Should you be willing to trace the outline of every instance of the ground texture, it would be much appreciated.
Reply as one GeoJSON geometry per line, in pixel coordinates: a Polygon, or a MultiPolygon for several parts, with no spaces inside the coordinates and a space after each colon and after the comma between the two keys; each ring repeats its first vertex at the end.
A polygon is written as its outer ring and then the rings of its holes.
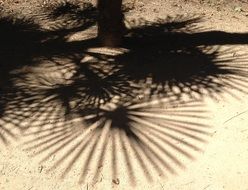
{"type": "Polygon", "coordinates": [[[127,30],[122,48],[113,49],[101,48],[95,38],[97,13],[93,1],[73,0],[62,1],[48,0],[0,0],[0,190],[47,190],[118,189],[222,190],[248,190],[248,53],[248,5],[245,1],[237,0],[216,1],[212,0],[149,0],[126,1],[123,8],[127,30]]]}

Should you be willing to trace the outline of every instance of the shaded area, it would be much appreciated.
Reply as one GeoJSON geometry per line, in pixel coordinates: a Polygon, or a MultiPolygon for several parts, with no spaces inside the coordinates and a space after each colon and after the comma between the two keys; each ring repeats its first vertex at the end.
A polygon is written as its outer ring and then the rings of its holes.
{"type": "Polygon", "coordinates": [[[25,134],[29,139],[25,145],[27,151],[33,152],[32,155],[41,157],[41,163],[48,161],[55,155],[54,165],[53,169],[62,165],[66,166],[65,170],[62,174],[63,177],[75,170],[78,166],[81,174],[80,181],[82,183],[90,180],[93,183],[100,180],[101,174],[106,168],[110,168],[108,176],[115,180],[119,179],[124,183],[121,176],[128,175],[128,182],[135,184],[138,179],[137,175],[140,171],[147,180],[152,181],[160,177],[176,174],[185,167],[183,162],[186,159],[194,160],[197,151],[201,151],[202,146],[205,144],[211,133],[212,129],[206,124],[207,120],[207,114],[202,103],[193,101],[181,102],[177,100],[172,101],[165,98],[156,101],[134,104],[130,104],[130,102],[114,105],[110,104],[98,110],[79,110],[72,120],[65,122],[55,121],[55,123],[43,125],[42,130],[40,125],[32,126],[32,131],[25,134]],[[92,171],[93,175],[87,172],[92,171]]]}
{"type": "Polygon", "coordinates": [[[8,75],[10,72],[28,65],[32,65],[36,63],[36,59],[45,57],[50,58],[58,54],[67,56],[71,53],[78,53],[74,51],[82,50],[76,45],[75,49],[66,43],[68,35],[79,31],[85,30],[95,25],[96,15],[96,11],[91,4],[86,3],[81,7],[70,4],[66,4],[56,8],[58,9],[48,11],[47,15],[43,14],[41,18],[37,15],[31,15],[30,17],[18,16],[19,17],[11,16],[1,16],[0,21],[1,30],[0,32],[1,68],[1,74],[2,82],[14,77],[8,75]],[[39,25],[43,22],[42,17],[51,27],[39,25]],[[66,26],[61,25],[63,20],[66,20],[66,26]]]}
{"type": "Polygon", "coordinates": [[[95,37],[95,9],[88,4],[81,6],[66,4],[51,10],[46,14],[23,19],[4,17],[0,19],[0,75],[0,142],[6,145],[18,137],[28,139],[23,146],[29,151],[42,157],[41,162],[45,162],[55,155],[54,168],[65,165],[63,176],[76,169],[76,164],[80,163],[81,171],[80,182],[84,182],[90,169],[93,173],[90,177],[93,182],[99,180],[101,172],[105,170],[112,173],[111,177],[114,183],[118,183],[123,174],[119,167],[124,166],[124,171],[133,185],[137,180],[136,172],[141,171],[146,179],[151,181],[158,176],[166,176],[172,174],[177,174],[179,169],[185,167],[184,161],[194,159],[195,154],[207,141],[212,130],[207,124],[207,114],[201,101],[203,97],[220,98],[224,92],[236,98],[233,89],[247,93],[247,57],[234,48],[224,48],[219,45],[238,44],[248,44],[247,34],[234,34],[217,31],[205,31],[196,24],[202,20],[198,17],[188,18],[181,17],[161,19],[151,23],[143,20],[129,21],[130,28],[125,37],[123,47],[118,49],[99,48],[95,37]],[[71,24],[65,26],[60,24],[66,20],[71,24]],[[41,24],[47,20],[48,26],[41,24]],[[81,33],[83,29],[87,34],[81,33]]]}

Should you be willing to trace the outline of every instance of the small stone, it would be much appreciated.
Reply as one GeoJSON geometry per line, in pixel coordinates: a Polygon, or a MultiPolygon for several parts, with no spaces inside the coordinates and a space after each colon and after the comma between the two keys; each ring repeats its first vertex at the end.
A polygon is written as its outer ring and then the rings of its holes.
{"type": "Polygon", "coordinates": [[[242,7],[236,7],[233,9],[237,12],[242,12],[242,7]]]}
{"type": "Polygon", "coordinates": [[[117,178],[118,179],[113,179],[112,182],[117,185],[121,184],[120,183],[119,179],[117,178]]]}

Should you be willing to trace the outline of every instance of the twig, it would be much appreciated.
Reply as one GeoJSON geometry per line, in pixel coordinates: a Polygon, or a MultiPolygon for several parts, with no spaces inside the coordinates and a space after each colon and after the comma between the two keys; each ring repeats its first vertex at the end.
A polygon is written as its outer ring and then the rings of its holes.
{"type": "Polygon", "coordinates": [[[224,124],[225,124],[235,118],[247,112],[248,112],[248,109],[230,118],[223,123],[224,124]]]}

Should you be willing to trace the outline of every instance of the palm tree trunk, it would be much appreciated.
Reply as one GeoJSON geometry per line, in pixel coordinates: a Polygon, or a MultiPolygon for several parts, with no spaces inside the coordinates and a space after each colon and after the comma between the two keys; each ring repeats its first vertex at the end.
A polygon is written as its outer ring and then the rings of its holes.
{"type": "Polygon", "coordinates": [[[114,47],[119,46],[121,45],[124,28],[123,15],[121,10],[122,4],[122,0],[97,0],[97,7],[99,12],[98,25],[98,38],[101,44],[101,45],[105,46],[114,47]]]}

